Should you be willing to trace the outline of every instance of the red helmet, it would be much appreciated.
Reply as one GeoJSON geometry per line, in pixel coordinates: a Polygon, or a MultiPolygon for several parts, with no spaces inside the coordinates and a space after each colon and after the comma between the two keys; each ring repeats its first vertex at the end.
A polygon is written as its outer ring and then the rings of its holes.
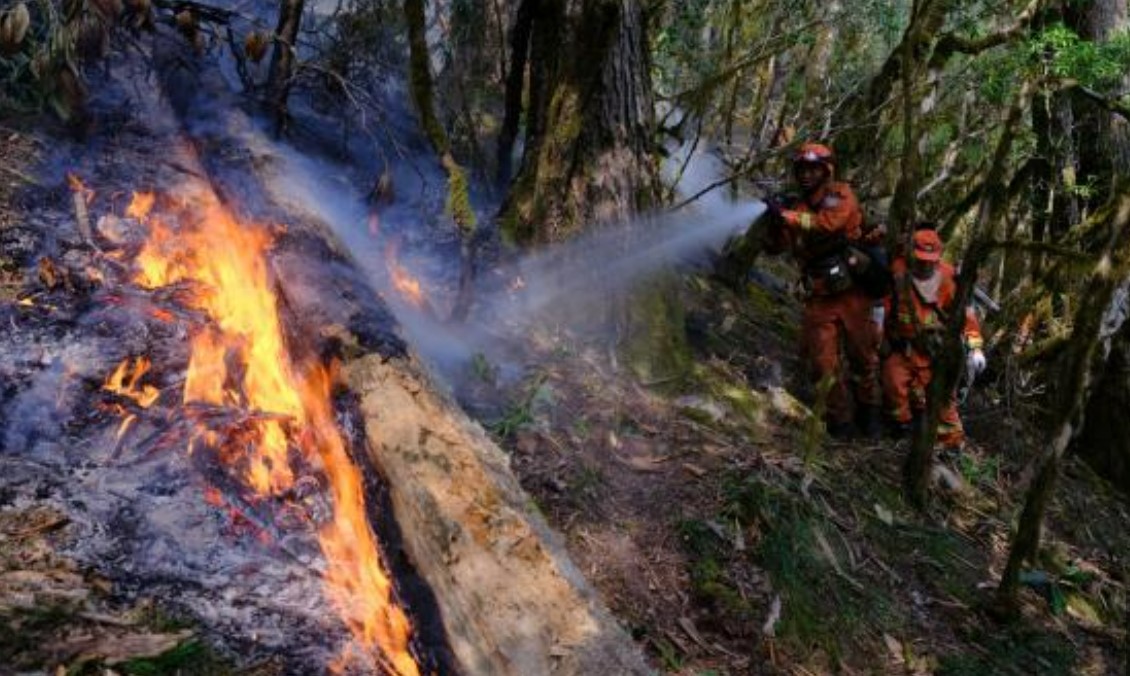
{"type": "Polygon", "coordinates": [[[808,142],[801,145],[797,150],[793,160],[793,164],[808,163],[817,163],[825,165],[830,171],[833,167],[835,162],[834,152],[828,146],[818,143],[808,142]]]}

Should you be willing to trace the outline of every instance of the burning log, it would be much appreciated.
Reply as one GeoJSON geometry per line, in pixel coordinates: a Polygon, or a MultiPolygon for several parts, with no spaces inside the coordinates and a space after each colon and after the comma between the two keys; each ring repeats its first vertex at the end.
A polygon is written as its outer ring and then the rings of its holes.
{"type": "MultiPolygon", "coordinates": [[[[160,201],[124,215],[146,225],[150,235],[139,252],[118,270],[142,291],[110,286],[101,298],[132,309],[153,309],[185,325],[187,335],[161,334],[190,351],[180,392],[172,391],[173,378],[153,379],[131,359],[117,380],[111,363],[102,377],[115,386],[124,411],[138,418],[125,431],[139,437],[142,424],[153,425],[136,445],[140,458],[99,468],[110,475],[101,499],[122,502],[102,509],[113,515],[109,529],[141,533],[133,548],[186,557],[201,574],[182,592],[196,594],[198,615],[228,618],[214,633],[239,631],[240,608],[200,606],[213,584],[249,576],[262,608],[276,609],[279,596],[295,596],[322,633],[310,642],[332,638],[351,646],[334,665],[347,672],[506,674],[642,674],[650,671],[638,649],[602,605],[553,532],[534,511],[498,447],[450,401],[435,393],[413,357],[380,341],[395,328],[383,303],[369,295],[351,302],[331,286],[304,290],[295,275],[272,272],[279,258],[273,232],[238,218],[216,194],[248,195],[249,201],[281,191],[255,182],[271,178],[246,175],[279,164],[270,158],[248,164],[228,186],[214,167],[198,172],[213,182],[186,178],[173,203],[160,201]],[[324,574],[316,586],[271,558],[210,567],[225,550],[217,537],[217,512],[248,523],[261,546],[310,563],[300,569],[324,574]],[[332,367],[318,361],[317,327],[338,323],[357,335],[355,356],[342,366],[350,394],[338,395],[332,367]],[[357,434],[342,422],[343,409],[357,414],[357,434]],[[163,499],[173,494],[199,497],[199,505],[163,499]],[[146,467],[159,480],[129,483],[146,467]],[[162,387],[147,409],[146,385],[162,387]],[[191,539],[191,547],[175,548],[177,539],[191,539]]],[[[303,239],[331,242],[330,229],[313,218],[288,220],[291,255],[302,254],[303,239]]],[[[294,650],[294,626],[272,621],[267,625],[284,628],[264,643],[270,650],[294,650]]],[[[170,102],[180,106],[197,87],[180,86],[170,102]]],[[[128,559],[135,570],[151,568],[155,557],[128,559]]],[[[294,671],[313,671],[327,662],[304,661],[294,671]]],[[[231,146],[225,139],[211,139],[197,148],[231,146]]],[[[227,125],[204,125],[217,134],[227,125]]],[[[319,263],[307,250],[306,265],[319,263]]]]}

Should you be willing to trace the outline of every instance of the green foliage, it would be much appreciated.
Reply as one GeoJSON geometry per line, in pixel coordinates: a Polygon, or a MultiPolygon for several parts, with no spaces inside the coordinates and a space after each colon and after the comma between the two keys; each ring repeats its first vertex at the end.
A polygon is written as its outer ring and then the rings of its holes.
{"type": "Polygon", "coordinates": [[[120,665],[119,669],[130,676],[160,676],[166,674],[209,674],[217,676],[231,672],[223,667],[219,661],[204,645],[197,641],[187,641],[156,657],[130,660],[120,665]]]}
{"type": "Polygon", "coordinates": [[[781,636],[802,648],[819,645],[835,658],[859,637],[863,628],[862,617],[880,625],[890,619],[889,604],[883,599],[855,588],[839,577],[818,541],[818,530],[827,540],[837,527],[814,508],[812,504],[755,478],[729,481],[725,488],[729,512],[742,523],[757,523],[763,535],[756,550],[757,563],[769,573],[775,589],[781,593],[784,609],[778,629],[781,636]]]}
{"type": "Polygon", "coordinates": [[[749,603],[730,582],[727,576],[726,565],[731,544],[719,536],[716,525],[704,521],[691,519],[682,521],[678,529],[684,548],[690,558],[690,573],[692,588],[700,600],[729,615],[735,615],[742,621],[748,622],[753,620],[753,609],[749,603]]]}
{"type": "Polygon", "coordinates": [[[961,454],[958,459],[958,468],[962,476],[967,483],[977,486],[992,485],[996,483],[1000,472],[1001,460],[1000,456],[990,456],[979,460],[967,454],[961,454]]]}
{"type": "MultiPolygon", "coordinates": [[[[969,81],[974,82],[983,105],[999,108],[1006,105],[1013,98],[1022,78],[1027,60],[1023,50],[996,50],[982,55],[970,65],[969,81]]],[[[980,146],[984,144],[971,144],[980,146]]]]}
{"type": "Polygon", "coordinates": [[[682,670],[684,663],[684,659],[677,649],[668,640],[661,638],[653,638],[652,643],[658,652],[663,668],[668,671],[677,672],[682,670]]]}
{"type": "Polygon", "coordinates": [[[472,357],[470,366],[472,374],[479,380],[489,384],[493,384],[497,381],[498,370],[496,366],[492,365],[487,357],[482,352],[476,352],[472,357]]]}
{"type": "Polygon", "coordinates": [[[1063,24],[1055,24],[1033,37],[1028,44],[1028,53],[1034,62],[1056,77],[1077,80],[1082,85],[1101,89],[1117,86],[1130,68],[1130,33],[1124,32],[1103,43],[1084,39],[1063,24]]]}
{"type": "Polygon", "coordinates": [[[489,432],[500,438],[508,438],[519,430],[533,422],[533,418],[530,412],[529,402],[525,400],[509,407],[502,417],[485,425],[489,432]]]}
{"type": "Polygon", "coordinates": [[[702,43],[705,26],[711,17],[712,0],[688,0],[684,2],[672,3],[659,30],[655,31],[652,40],[652,57],[658,68],[660,90],[672,91],[683,88],[684,82],[704,76],[715,64],[701,58],[703,49],[710,49],[702,43]]]}
{"type": "Polygon", "coordinates": [[[0,46],[0,112],[7,111],[27,113],[44,109],[50,110],[66,121],[81,110],[87,93],[80,69],[82,64],[102,57],[108,48],[110,30],[117,17],[108,3],[106,7],[83,0],[66,3],[62,8],[53,0],[42,0],[28,5],[30,24],[19,45],[0,46]]]}
{"type": "Polygon", "coordinates": [[[732,475],[723,484],[724,504],[716,520],[688,519],[679,523],[679,533],[688,559],[692,588],[699,599],[713,607],[720,617],[744,625],[757,621],[764,609],[749,602],[732,577],[753,563],[768,572],[774,590],[781,595],[783,611],[777,629],[779,637],[794,647],[806,651],[817,645],[835,658],[861,638],[865,629],[864,617],[872,630],[876,625],[884,630],[898,621],[889,601],[865,587],[858,589],[838,574],[819,538],[834,538],[835,526],[809,502],[757,477],[732,475]],[[745,529],[759,534],[753,549],[738,550],[730,540],[730,527],[745,529]]]}
{"type": "Polygon", "coordinates": [[[995,634],[975,637],[982,646],[982,651],[942,657],[936,673],[940,676],[972,676],[984,674],[1063,674],[1072,673],[1078,659],[1075,649],[1065,637],[1054,633],[1046,633],[1032,629],[1019,628],[995,634]]]}
{"type": "Polygon", "coordinates": [[[537,376],[525,388],[523,392],[507,409],[503,416],[496,420],[486,423],[485,426],[491,433],[500,438],[508,438],[521,429],[534,424],[538,415],[547,415],[549,410],[554,404],[554,398],[553,391],[542,376],[537,376]]]}

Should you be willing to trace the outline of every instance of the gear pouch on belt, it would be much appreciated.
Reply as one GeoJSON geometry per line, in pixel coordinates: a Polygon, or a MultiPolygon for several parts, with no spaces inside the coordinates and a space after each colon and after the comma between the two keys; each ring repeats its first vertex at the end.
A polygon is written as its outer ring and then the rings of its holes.
{"type": "Polygon", "coordinates": [[[814,295],[834,295],[850,289],[853,283],[851,273],[846,258],[841,254],[834,254],[810,263],[805,270],[806,284],[814,295]]]}
{"type": "Polygon", "coordinates": [[[872,298],[883,298],[889,293],[892,283],[891,274],[882,250],[877,247],[848,245],[846,252],[846,257],[851,275],[856,283],[872,298]]]}

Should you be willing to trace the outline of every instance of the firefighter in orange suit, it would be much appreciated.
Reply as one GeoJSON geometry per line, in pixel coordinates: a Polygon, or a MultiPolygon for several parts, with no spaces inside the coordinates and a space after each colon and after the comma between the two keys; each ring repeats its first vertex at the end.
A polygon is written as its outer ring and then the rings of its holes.
{"type": "Polygon", "coordinates": [[[845,183],[834,180],[834,155],[828,146],[807,142],[799,148],[793,159],[794,178],[801,191],[800,197],[789,202],[770,202],[770,210],[773,215],[766,248],[771,252],[791,251],[801,267],[805,299],[802,325],[801,350],[814,381],[820,389],[827,387],[826,417],[829,433],[837,437],[851,434],[853,417],[859,431],[874,438],[881,431],[878,343],[871,319],[872,299],[854,282],[850,265],[855,261],[847,246],[858,244],[863,236],[864,216],[853,190],[845,183]],[[854,409],[847,376],[842,372],[841,345],[845,348],[854,381],[854,409]]]}
{"type": "MultiPolygon", "coordinates": [[[[912,423],[925,409],[927,387],[932,377],[931,361],[941,348],[947,320],[959,309],[953,307],[956,294],[955,269],[942,260],[943,243],[934,229],[918,229],[913,234],[913,247],[909,261],[901,256],[892,263],[894,283],[886,304],[885,338],[891,350],[882,367],[883,388],[897,433],[906,434],[912,427],[912,423]]],[[[963,341],[968,352],[967,368],[974,377],[986,367],[978,321],[970,307],[964,310],[963,341]]],[[[937,439],[945,447],[960,447],[964,437],[955,399],[952,395],[941,412],[937,439]]]]}

